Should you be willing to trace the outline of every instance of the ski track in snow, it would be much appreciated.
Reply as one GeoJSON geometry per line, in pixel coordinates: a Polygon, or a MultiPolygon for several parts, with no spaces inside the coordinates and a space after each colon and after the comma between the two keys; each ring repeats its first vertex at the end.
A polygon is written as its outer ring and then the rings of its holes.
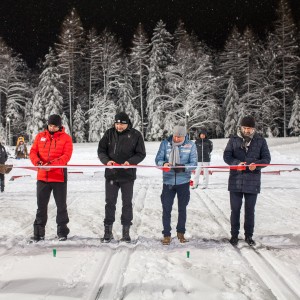
{"type": "MultiPolygon", "coordinates": [[[[239,243],[244,245],[234,247],[243,258],[253,269],[273,294],[276,299],[300,299],[300,288],[299,283],[293,274],[289,272],[286,268],[278,262],[274,261],[272,254],[267,250],[258,248],[265,248],[261,245],[251,247],[240,240],[239,243]]],[[[204,191],[203,191],[200,196],[198,192],[197,195],[203,202],[207,209],[211,212],[212,218],[219,225],[226,235],[226,230],[223,224],[230,222],[230,221],[220,208],[217,205],[213,199],[204,191]]]]}

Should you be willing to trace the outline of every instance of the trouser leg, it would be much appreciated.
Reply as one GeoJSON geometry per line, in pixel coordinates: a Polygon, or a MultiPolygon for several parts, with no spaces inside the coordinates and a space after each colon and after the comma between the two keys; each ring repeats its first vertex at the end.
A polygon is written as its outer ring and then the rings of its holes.
{"type": "Polygon", "coordinates": [[[105,208],[105,215],[104,224],[107,225],[113,225],[113,224],[115,220],[115,213],[118,194],[118,193],[120,186],[117,182],[106,180],[105,188],[105,199],[106,203],[105,208]]]}
{"type": "Polygon", "coordinates": [[[128,182],[120,183],[121,192],[122,196],[122,207],[121,224],[125,226],[128,226],[132,225],[133,213],[132,202],[134,181],[130,181],[128,182]]]}
{"type": "Polygon", "coordinates": [[[164,236],[171,236],[171,216],[172,208],[174,201],[174,200],[176,193],[174,186],[170,185],[163,184],[163,188],[161,196],[161,199],[163,211],[162,219],[163,225],[163,230],[162,232],[164,236]]]}
{"type": "Polygon", "coordinates": [[[242,204],[243,193],[237,192],[230,192],[230,196],[231,214],[230,220],[231,222],[231,235],[235,237],[237,237],[239,233],[240,225],[240,212],[242,204]]]}
{"type": "Polygon", "coordinates": [[[178,233],[185,233],[186,229],[185,226],[187,217],[186,210],[188,204],[190,199],[190,192],[189,183],[187,183],[176,186],[176,190],[178,199],[178,221],[176,229],[178,233]]]}
{"type": "Polygon", "coordinates": [[[4,192],[5,182],[5,175],[4,174],[0,174],[0,180],[1,192],[4,192]]]}
{"type": "Polygon", "coordinates": [[[67,209],[67,182],[53,182],[51,183],[53,190],[53,195],[56,203],[57,209],[57,215],[56,219],[57,227],[57,232],[58,236],[67,236],[69,232],[69,228],[67,226],[68,222],[69,224],[69,219],[67,209]]]}
{"type": "Polygon", "coordinates": [[[245,200],[245,218],[244,226],[245,236],[249,236],[252,237],[254,231],[255,215],[255,207],[257,198],[257,194],[244,194],[245,200]]]}
{"type": "Polygon", "coordinates": [[[46,226],[48,216],[47,215],[48,205],[52,188],[50,184],[42,181],[37,181],[37,207],[36,218],[34,222],[34,231],[35,235],[44,236],[45,234],[45,224],[46,226]]]}
{"type": "Polygon", "coordinates": [[[198,166],[195,171],[195,173],[193,177],[193,187],[197,187],[199,185],[199,181],[201,169],[201,163],[198,162],[198,166]]]}
{"type": "Polygon", "coordinates": [[[203,186],[206,187],[208,186],[209,178],[209,169],[207,167],[208,167],[210,163],[208,162],[203,162],[202,165],[206,167],[204,169],[203,167],[203,186]]]}

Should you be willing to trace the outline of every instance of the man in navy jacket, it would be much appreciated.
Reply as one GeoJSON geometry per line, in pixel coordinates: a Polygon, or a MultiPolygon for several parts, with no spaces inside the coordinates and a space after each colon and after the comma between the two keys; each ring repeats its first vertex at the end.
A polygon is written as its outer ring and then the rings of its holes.
{"type": "Polygon", "coordinates": [[[255,128],[255,119],[251,116],[246,116],[241,121],[241,126],[237,134],[229,139],[228,143],[225,149],[223,157],[225,162],[229,165],[240,165],[243,170],[231,169],[229,178],[228,189],[230,193],[231,215],[231,236],[230,243],[237,246],[238,240],[238,236],[240,228],[240,213],[243,196],[245,200],[245,218],[244,227],[245,241],[250,245],[256,245],[252,238],[254,229],[255,207],[258,193],[260,193],[261,179],[261,167],[254,166],[257,164],[269,164],[271,160],[270,153],[265,139],[256,133],[255,128]],[[243,167],[243,165],[247,165],[247,167],[243,167]]]}

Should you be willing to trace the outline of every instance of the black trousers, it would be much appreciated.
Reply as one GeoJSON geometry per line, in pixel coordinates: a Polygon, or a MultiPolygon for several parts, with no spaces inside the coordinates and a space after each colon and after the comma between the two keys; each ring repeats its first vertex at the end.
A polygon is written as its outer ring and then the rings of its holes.
{"type": "Polygon", "coordinates": [[[237,237],[239,233],[240,227],[240,212],[242,204],[242,200],[244,196],[245,202],[244,207],[245,211],[244,224],[244,232],[245,236],[250,236],[252,237],[254,229],[255,209],[256,202],[257,198],[257,194],[253,194],[238,192],[230,192],[231,215],[231,235],[237,237]]]}
{"type": "Polygon", "coordinates": [[[0,174],[0,178],[1,192],[4,192],[5,180],[5,175],[4,174],[0,174]]]}
{"type": "Polygon", "coordinates": [[[104,225],[112,225],[115,220],[115,216],[116,206],[118,195],[119,189],[121,189],[122,199],[122,207],[121,224],[127,226],[132,225],[133,213],[132,205],[133,191],[134,181],[124,182],[118,182],[107,180],[105,185],[106,189],[105,194],[106,200],[104,225]]]}
{"type": "Polygon", "coordinates": [[[56,203],[57,209],[56,224],[57,222],[57,234],[60,236],[67,236],[69,232],[67,225],[69,221],[66,202],[67,194],[67,182],[51,182],[37,181],[37,207],[36,218],[34,222],[34,231],[36,235],[45,236],[45,227],[47,222],[48,216],[48,205],[50,197],[52,191],[56,203]]]}

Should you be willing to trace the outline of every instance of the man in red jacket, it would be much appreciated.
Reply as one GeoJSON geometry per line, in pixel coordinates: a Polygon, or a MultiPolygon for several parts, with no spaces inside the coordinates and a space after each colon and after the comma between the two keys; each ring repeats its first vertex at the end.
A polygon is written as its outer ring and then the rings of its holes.
{"type": "Polygon", "coordinates": [[[49,116],[47,128],[42,132],[38,133],[32,146],[30,152],[30,161],[36,166],[49,166],[49,168],[39,168],[37,175],[37,209],[36,218],[34,222],[34,233],[33,240],[36,241],[44,240],[45,234],[45,228],[47,221],[47,208],[52,190],[57,207],[57,215],[56,219],[57,225],[57,235],[60,241],[66,240],[69,233],[69,229],[67,225],[69,221],[66,202],[67,192],[67,168],[51,168],[51,166],[66,166],[71,157],[73,149],[72,138],[66,133],[61,121],[61,117],[56,114],[49,116]]]}

